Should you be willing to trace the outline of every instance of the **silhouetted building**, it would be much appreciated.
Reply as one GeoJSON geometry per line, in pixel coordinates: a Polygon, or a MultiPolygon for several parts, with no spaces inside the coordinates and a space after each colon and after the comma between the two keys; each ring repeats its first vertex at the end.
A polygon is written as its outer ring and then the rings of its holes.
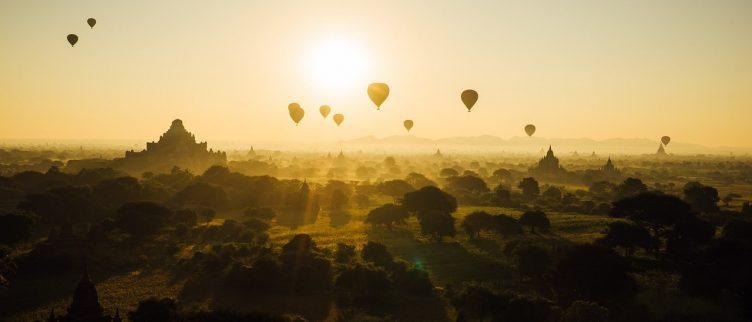
{"type": "Polygon", "coordinates": [[[86,269],[74,292],[71,304],[67,310],[67,314],[63,316],[56,316],[54,310],[51,310],[46,322],[121,322],[122,320],[119,314],[119,310],[117,310],[114,316],[105,315],[104,310],[99,302],[96,287],[89,276],[86,269]]]}
{"type": "Polygon", "coordinates": [[[437,148],[436,153],[435,151],[434,156],[438,157],[442,157],[443,156],[440,150],[440,149],[437,148]]]}
{"type": "Polygon", "coordinates": [[[130,171],[145,172],[143,171],[168,172],[175,166],[193,171],[197,173],[201,173],[210,167],[216,165],[226,166],[227,162],[226,152],[207,150],[207,142],[196,142],[194,135],[186,130],[181,120],[175,119],[169,129],[161,136],[157,142],[148,142],[146,150],[138,152],[132,151],[126,151],[125,158],[114,160],[114,167],[130,171]]]}
{"type": "Polygon", "coordinates": [[[658,151],[657,149],[656,155],[663,156],[667,155],[667,153],[666,153],[663,145],[662,142],[659,146],[658,151]]]}
{"type": "Polygon", "coordinates": [[[559,165],[559,159],[555,155],[550,145],[546,154],[538,163],[536,167],[530,169],[530,173],[536,176],[546,177],[547,176],[556,176],[565,174],[566,170],[559,165]]]}

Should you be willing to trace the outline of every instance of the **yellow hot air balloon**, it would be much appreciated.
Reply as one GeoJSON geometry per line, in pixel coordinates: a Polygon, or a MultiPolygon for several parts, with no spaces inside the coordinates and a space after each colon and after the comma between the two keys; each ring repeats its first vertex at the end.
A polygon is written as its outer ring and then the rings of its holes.
{"type": "Polygon", "coordinates": [[[68,36],[67,34],[67,39],[70,44],[72,47],[76,44],[78,40],[78,36],[75,34],[69,34],[68,36]]]}
{"type": "Polygon", "coordinates": [[[403,123],[404,126],[408,132],[410,131],[414,124],[415,123],[411,120],[405,120],[403,123]]]}
{"type": "Polygon", "coordinates": [[[664,145],[668,145],[671,139],[669,136],[663,136],[661,139],[661,140],[664,145]]]}
{"type": "Polygon", "coordinates": [[[383,83],[373,83],[368,86],[367,92],[369,97],[376,106],[379,111],[380,107],[387,98],[389,94],[389,88],[387,84],[383,83]]]}
{"type": "Polygon", "coordinates": [[[478,98],[478,94],[475,90],[469,89],[465,90],[461,93],[461,99],[462,101],[465,105],[468,110],[469,113],[476,102],[477,102],[478,98]]]}
{"type": "Polygon", "coordinates": [[[299,123],[302,119],[305,113],[298,103],[292,103],[288,105],[288,109],[291,119],[298,125],[299,123]]]}
{"type": "Polygon", "coordinates": [[[532,124],[527,124],[524,129],[528,136],[530,137],[535,133],[536,129],[536,127],[532,124]]]}
{"type": "Polygon", "coordinates": [[[344,120],[344,115],[342,114],[337,114],[333,115],[333,117],[334,122],[337,124],[338,127],[344,120]]]}
{"type": "Polygon", "coordinates": [[[328,116],[331,110],[330,106],[326,105],[322,105],[319,110],[321,115],[325,118],[328,116]]]}
{"type": "Polygon", "coordinates": [[[87,20],[87,24],[93,29],[93,28],[96,24],[96,19],[92,18],[88,18],[87,20]]]}

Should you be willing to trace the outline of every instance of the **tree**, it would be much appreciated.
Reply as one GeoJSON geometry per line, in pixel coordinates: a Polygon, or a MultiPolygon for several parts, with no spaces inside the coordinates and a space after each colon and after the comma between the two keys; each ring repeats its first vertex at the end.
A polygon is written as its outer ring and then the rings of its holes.
{"type": "Polygon", "coordinates": [[[182,209],[177,211],[176,211],[173,217],[173,221],[177,224],[181,223],[187,225],[185,226],[191,227],[196,226],[198,217],[197,213],[191,209],[182,209]]]}
{"type": "Polygon", "coordinates": [[[340,294],[340,299],[343,298],[350,302],[365,304],[379,299],[391,286],[391,282],[386,271],[380,267],[376,267],[372,265],[356,263],[356,264],[345,266],[340,272],[335,281],[335,287],[340,294]]]}
{"type": "Polygon", "coordinates": [[[650,192],[647,192],[625,198],[614,202],[610,212],[610,216],[618,218],[627,218],[649,229],[654,237],[659,238],[665,237],[666,230],[669,229],[681,219],[692,217],[690,206],[685,202],[674,196],[650,192]]]}
{"type": "Polygon", "coordinates": [[[200,208],[198,212],[198,215],[202,217],[207,224],[211,222],[214,218],[217,212],[213,209],[204,207],[205,208],[200,208]]]}
{"type": "Polygon", "coordinates": [[[374,226],[382,226],[391,229],[396,224],[403,224],[410,214],[402,207],[391,204],[385,204],[381,206],[373,209],[368,214],[365,222],[374,226]]]}
{"type": "Polygon", "coordinates": [[[120,207],[117,211],[115,222],[116,227],[136,238],[140,238],[156,234],[167,224],[169,219],[172,214],[171,210],[160,204],[154,202],[144,201],[142,202],[129,202],[120,207]]]}
{"type": "Polygon", "coordinates": [[[540,279],[543,275],[549,271],[552,261],[551,257],[546,249],[537,245],[524,245],[515,249],[515,251],[517,268],[520,274],[524,276],[540,279]]]}
{"type": "Polygon", "coordinates": [[[340,211],[344,210],[347,206],[349,202],[349,200],[348,196],[343,193],[342,190],[337,189],[332,192],[330,203],[330,210],[335,211],[340,211]]]}
{"type": "Polygon", "coordinates": [[[228,198],[223,188],[202,182],[198,182],[184,188],[184,189],[175,194],[172,201],[180,205],[195,205],[208,207],[216,209],[224,209],[228,204],[228,198]]]}
{"type": "Polygon", "coordinates": [[[387,268],[392,266],[394,259],[387,249],[385,245],[377,242],[369,241],[363,248],[361,252],[361,256],[364,261],[372,263],[377,266],[387,268]]]}
{"type": "Polygon", "coordinates": [[[395,179],[397,180],[389,180],[381,183],[377,185],[377,190],[383,194],[389,196],[393,198],[397,198],[402,196],[407,193],[416,190],[411,184],[404,180],[395,179]]]}
{"type": "Polygon", "coordinates": [[[35,220],[32,216],[20,214],[5,214],[0,216],[0,245],[12,245],[30,238],[35,224],[35,220]]]}
{"type": "Polygon", "coordinates": [[[501,168],[495,170],[492,175],[492,178],[498,182],[506,182],[511,181],[512,174],[509,170],[501,168]]]}
{"type": "Polygon", "coordinates": [[[453,213],[457,208],[457,203],[455,198],[451,195],[434,186],[427,186],[418,190],[411,192],[405,194],[402,201],[402,205],[407,211],[420,213],[435,210],[442,211],[448,213],[453,213]]]}
{"type": "Polygon", "coordinates": [[[550,226],[550,222],[546,215],[543,211],[528,211],[523,213],[519,220],[520,225],[527,226],[531,227],[531,232],[535,234],[535,229],[536,227],[542,230],[547,230],[550,226]]]}
{"type": "Polygon", "coordinates": [[[454,177],[459,175],[459,172],[456,170],[452,168],[445,168],[440,171],[439,176],[442,178],[449,178],[454,177]]]}
{"type": "Polygon", "coordinates": [[[464,217],[462,221],[461,226],[471,239],[473,238],[477,238],[479,234],[482,230],[487,230],[491,229],[493,220],[493,216],[486,212],[482,211],[476,211],[464,217]]]}
{"type": "Polygon", "coordinates": [[[512,204],[511,192],[505,187],[500,184],[494,190],[491,199],[492,204],[497,206],[504,207],[511,206],[512,204]]]}
{"type": "Polygon", "coordinates": [[[455,236],[455,220],[450,213],[439,210],[434,210],[419,214],[418,218],[422,234],[430,236],[439,242],[443,237],[451,237],[455,236]]]}
{"type": "Polygon", "coordinates": [[[276,217],[276,212],[273,208],[267,207],[250,207],[243,212],[245,217],[255,218],[266,221],[270,221],[276,217]]]}
{"type": "Polygon", "coordinates": [[[611,200],[616,189],[617,189],[615,185],[610,182],[606,181],[598,181],[592,183],[589,187],[589,191],[595,199],[604,200],[611,200]]]}
{"type": "Polygon", "coordinates": [[[136,322],[165,322],[174,321],[177,315],[177,304],[174,299],[166,298],[159,299],[152,297],[140,302],[136,310],[128,313],[129,320],[136,322]]]}
{"type": "Polygon", "coordinates": [[[579,299],[596,301],[605,300],[613,300],[627,298],[633,295],[636,289],[636,283],[628,274],[628,264],[610,249],[595,245],[586,244],[575,246],[562,255],[555,267],[552,274],[552,281],[558,292],[564,299],[573,300],[579,299]]]}
{"type": "Polygon", "coordinates": [[[735,193],[728,193],[727,195],[723,197],[722,201],[723,201],[725,207],[729,207],[731,202],[735,201],[734,200],[743,197],[739,194],[735,193]]]}
{"type": "Polygon", "coordinates": [[[605,236],[597,240],[597,244],[611,248],[618,247],[623,248],[626,256],[630,257],[633,255],[636,248],[641,248],[647,250],[652,250],[657,246],[655,241],[648,231],[643,227],[630,222],[620,221],[609,223],[605,236]]]}
{"type": "Polygon", "coordinates": [[[683,187],[684,200],[691,205],[692,209],[693,210],[699,213],[706,213],[717,212],[718,210],[717,202],[720,200],[717,189],[694,181],[693,182],[689,182],[683,187]]]}
{"type": "Polygon", "coordinates": [[[647,186],[639,179],[630,177],[616,187],[616,195],[617,199],[621,199],[633,196],[642,193],[647,192],[647,186]]]}
{"type": "Polygon", "coordinates": [[[351,262],[354,257],[355,259],[356,253],[355,245],[351,245],[342,243],[337,243],[335,254],[334,253],[336,262],[341,263],[347,263],[351,262]]]}
{"type": "Polygon", "coordinates": [[[411,172],[406,176],[405,181],[409,183],[412,187],[417,188],[421,188],[427,186],[437,186],[437,184],[433,181],[429,179],[422,174],[414,172],[411,172]]]}
{"type": "Polygon", "coordinates": [[[561,322],[609,322],[609,310],[593,302],[581,301],[574,301],[564,312],[561,319],[561,322]]]}
{"type": "Polygon", "coordinates": [[[517,235],[522,233],[522,227],[518,221],[514,218],[510,216],[502,214],[494,215],[492,219],[492,230],[503,237],[506,237],[512,235],[517,235]]]}
{"type": "Polygon", "coordinates": [[[93,189],[93,193],[99,201],[109,205],[118,206],[130,201],[135,201],[140,199],[142,190],[142,187],[136,178],[127,176],[100,181],[93,189]]]}
{"type": "Polygon", "coordinates": [[[550,186],[544,191],[542,195],[545,199],[556,202],[560,202],[562,198],[562,192],[559,188],[554,186],[550,186]]]}
{"type": "Polygon", "coordinates": [[[518,188],[522,190],[523,196],[530,200],[536,199],[540,192],[539,184],[533,177],[528,177],[521,180],[518,185],[518,188]]]}
{"type": "Polygon", "coordinates": [[[505,306],[511,297],[510,296],[497,294],[487,287],[474,284],[470,284],[464,286],[458,293],[453,295],[450,299],[451,303],[461,313],[457,315],[463,315],[483,321],[488,317],[495,315],[505,306]]]}
{"type": "Polygon", "coordinates": [[[23,200],[18,203],[17,208],[21,210],[29,211],[40,217],[40,224],[54,224],[58,225],[69,219],[65,215],[64,205],[60,198],[50,193],[33,193],[25,196],[23,200]]]}
{"type": "Polygon", "coordinates": [[[481,194],[488,193],[489,189],[486,183],[480,178],[476,176],[470,175],[465,175],[449,178],[446,188],[448,191],[461,192],[466,192],[474,194],[481,194]]]}

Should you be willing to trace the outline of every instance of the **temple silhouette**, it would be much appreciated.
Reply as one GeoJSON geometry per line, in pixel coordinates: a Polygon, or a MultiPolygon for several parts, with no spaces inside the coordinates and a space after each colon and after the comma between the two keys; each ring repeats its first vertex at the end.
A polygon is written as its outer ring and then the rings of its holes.
{"type": "Polygon", "coordinates": [[[531,174],[537,177],[555,177],[564,175],[568,172],[564,168],[559,165],[559,159],[555,156],[551,146],[549,148],[545,156],[539,161],[537,165],[529,170],[530,174],[531,174]]]}
{"type": "Polygon", "coordinates": [[[226,152],[207,150],[207,142],[197,142],[194,135],[187,131],[180,119],[175,119],[169,129],[161,136],[157,142],[148,142],[146,149],[139,152],[132,150],[126,152],[125,157],[113,160],[113,167],[131,172],[168,172],[174,167],[190,170],[200,174],[211,166],[218,165],[226,166],[227,162],[226,152]]]}
{"type": "Polygon", "coordinates": [[[47,322],[121,322],[122,319],[117,308],[114,316],[104,315],[104,310],[99,301],[96,288],[85,268],[83,275],[74,292],[72,301],[65,315],[56,315],[54,309],[50,311],[49,316],[44,320],[47,322]]]}

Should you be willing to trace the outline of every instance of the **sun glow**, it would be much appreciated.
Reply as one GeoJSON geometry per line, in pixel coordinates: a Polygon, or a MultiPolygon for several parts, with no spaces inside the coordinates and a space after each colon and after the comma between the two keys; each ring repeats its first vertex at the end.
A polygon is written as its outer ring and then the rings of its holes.
{"type": "Polygon", "coordinates": [[[365,53],[360,47],[353,43],[344,39],[332,39],[318,45],[311,53],[310,62],[311,71],[314,82],[319,86],[326,89],[339,91],[349,89],[357,86],[364,81],[364,78],[367,67],[367,62],[365,53]]]}

